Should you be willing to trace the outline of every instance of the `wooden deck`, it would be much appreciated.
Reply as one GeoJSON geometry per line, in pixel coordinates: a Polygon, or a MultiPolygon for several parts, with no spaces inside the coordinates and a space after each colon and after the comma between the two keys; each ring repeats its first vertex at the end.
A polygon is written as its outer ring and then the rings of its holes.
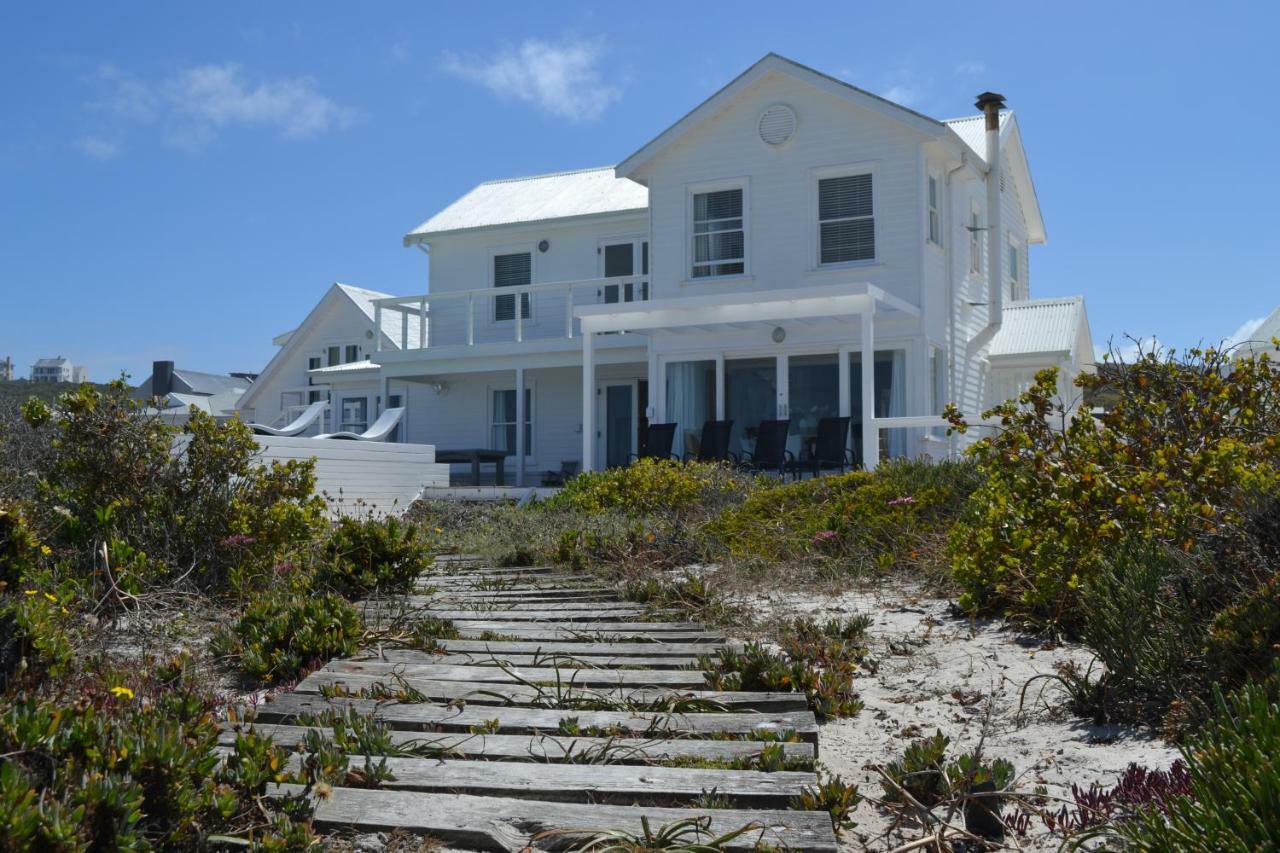
{"type": "MultiPolygon", "coordinates": [[[[255,727],[279,743],[297,744],[309,729],[302,723],[328,710],[371,715],[391,727],[393,754],[385,760],[393,779],[374,789],[338,786],[314,803],[316,826],[370,832],[401,828],[440,839],[453,849],[496,850],[561,849],[600,829],[642,833],[642,818],[653,828],[704,815],[714,836],[751,826],[722,849],[749,850],[758,846],[835,852],[837,845],[827,813],[790,809],[793,798],[818,782],[811,767],[818,751],[818,727],[801,694],[711,692],[692,665],[700,655],[730,644],[724,636],[679,615],[653,616],[607,589],[549,568],[501,569],[459,559],[442,560],[405,602],[413,618],[431,616],[455,619],[461,638],[440,641],[439,654],[389,647],[370,648],[350,659],[334,660],[258,710],[255,727]],[[768,739],[785,732],[795,737],[780,747],[790,767],[772,772],[755,768],[768,739]],[[716,808],[701,802],[714,796],[716,808]]],[[[395,607],[396,601],[373,604],[374,619],[395,607]]],[[[234,742],[233,726],[225,724],[222,745],[234,742]]],[[[281,785],[279,794],[300,794],[301,786],[281,785]]]]}

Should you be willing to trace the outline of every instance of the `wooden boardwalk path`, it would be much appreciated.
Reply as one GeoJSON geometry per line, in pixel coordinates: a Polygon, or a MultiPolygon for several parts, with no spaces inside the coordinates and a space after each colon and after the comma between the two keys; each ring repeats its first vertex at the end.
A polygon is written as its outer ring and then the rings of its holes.
{"type": "MultiPolygon", "coordinates": [[[[748,826],[723,849],[779,848],[835,852],[837,845],[827,813],[790,809],[792,798],[816,784],[817,724],[802,695],[710,691],[691,664],[729,642],[720,634],[676,614],[654,614],[604,588],[552,568],[501,569],[463,558],[441,559],[403,604],[412,618],[452,619],[460,637],[439,640],[439,653],[386,647],[331,662],[256,711],[256,728],[281,743],[296,744],[325,712],[369,714],[391,728],[386,766],[392,778],[377,788],[335,786],[328,796],[316,799],[314,821],[319,828],[371,832],[400,828],[438,838],[452,848],[487,850],[562,849],[604,829],[642,834],[644,818],[652,829],[701,817],[715,837],[748,826]]],[[[301,793],[301,786],[281,785],[280,793],[301,793]]],[[[366,762],[362,755],[352,757],[353,768],[366,762]]],[[[223,744],[235,741],[228,725],[223,744]]]]}

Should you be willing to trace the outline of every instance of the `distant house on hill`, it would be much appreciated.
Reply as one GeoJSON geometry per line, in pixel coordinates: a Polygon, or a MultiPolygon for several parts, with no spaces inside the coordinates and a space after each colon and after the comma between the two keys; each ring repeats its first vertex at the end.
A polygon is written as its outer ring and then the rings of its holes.
{"type": "Polygon", "coordinates": [[[30,377],[32,382],[53,383],[78,383],[87,381],[87,369],[82,365],[74,365],[66,358],[62,356],[38,359],[32,366],[30,377]]]}
{"type": "Polygon", "coordinates": [[[193,406],[213,416],[228,416],[233,413],[238,400],[251,386],[256,374],[246,373],[216,374],[175,367],[173,361],[154,361],[152,374],[132,392],[133,398],[143,400],[156,400],[156,407],[162,412],[171,410],[184,414],[193,406]]]}
{"type": "Polygon", "coordinates": [[[5,357],[5,359],[0,362],[0,381],[13,381],[13,360],[9,357],[5,357]]]}

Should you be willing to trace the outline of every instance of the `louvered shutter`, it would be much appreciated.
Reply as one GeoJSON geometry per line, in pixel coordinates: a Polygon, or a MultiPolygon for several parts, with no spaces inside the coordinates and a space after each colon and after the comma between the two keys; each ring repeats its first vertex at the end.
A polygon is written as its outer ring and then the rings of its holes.
{"type": "Polygon", "coordinates": [[[869,174],[820,179],[819,187],[820,262],[824,264],[875,259],[872,178],[869,174]]]}
{"type": "MultiPolygon", "coordinates": [[[[527,285],[531,283],[531,254],[526,252],[494,256],[494,284],[497,288],[527,285]]],[[[494,297],[494,320],[497,322],[515,320],[515,300],[514,295],[494,297]]],[[[528,319],[530,315],[529,293],[522,293],[521,298],[523,318],[528,319]]]]}

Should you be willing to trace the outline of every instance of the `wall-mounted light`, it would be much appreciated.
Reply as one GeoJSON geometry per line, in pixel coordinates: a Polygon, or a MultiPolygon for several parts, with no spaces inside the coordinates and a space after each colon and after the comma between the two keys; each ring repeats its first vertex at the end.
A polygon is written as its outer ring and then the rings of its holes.
{"type": "Polygon", "coordinates": [[[771,335],[773,342],[780,344],[784,342],[786,338],[786,331],[782,326],[777,326],[772,331],[771,335]]]}
{"type": "Polygon", "coordinates": [[[446,396],[450,389],[450,386],[448,382],[440,380],[430,383],[430,386],[433,392],[438,396],[446,396]]]}
{"type": "Polygon", "coordinates": [[[545,253],[549,250],[550,246],[550,242],[545,239],[541,239],[537,245],[538,251],[541,253],[545,253]]]}

